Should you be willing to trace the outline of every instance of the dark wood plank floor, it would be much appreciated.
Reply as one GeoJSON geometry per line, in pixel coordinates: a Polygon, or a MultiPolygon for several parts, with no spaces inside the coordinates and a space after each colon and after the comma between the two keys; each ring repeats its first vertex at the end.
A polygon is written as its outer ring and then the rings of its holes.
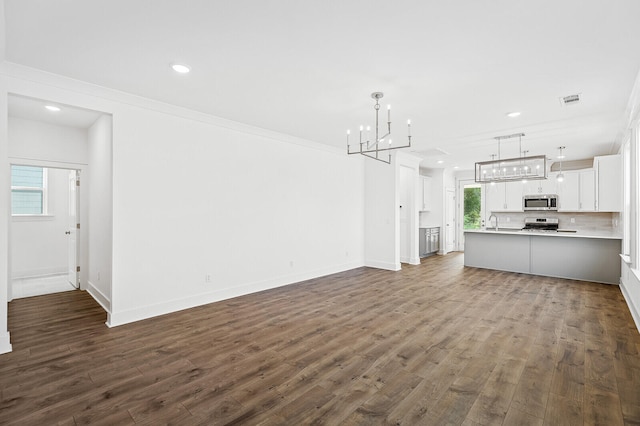
{"type": "Polygon", "coordinates": [[[12,301],[9,307],[9,324],[14,352],[0,356],[0,424],[32,425],[131,424],[286,424],[507,425],[640,424],[640,338],[618,287],[462,267],[462,254],[426,258],[420,266],[405,265],[396,273],[363,268],[111,329],[105,326],[106,313],[84,292],[71,292],[12,301]]]}

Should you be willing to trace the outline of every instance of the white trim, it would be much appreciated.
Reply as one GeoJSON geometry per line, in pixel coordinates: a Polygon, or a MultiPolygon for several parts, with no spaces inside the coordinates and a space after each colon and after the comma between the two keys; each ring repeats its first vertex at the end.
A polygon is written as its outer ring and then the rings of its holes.
{"type": "Polygon", "coordinates": [[[12,346],[10,342],[10,334],[8,331],[5,333],[0,334],[0,354],[2,354],[12,352],[12,346]]]}
{"type": "Polygon", "coordinates": [[[101,306],[107,313],[111,313],[111,302],[107,296],[102,293],[91,281],[87,281],[86,290],[89,295],[91,295],[96,302],[101,305],[101,306]]]}
{"type": "Polygon", "coordinates": [[[67,275],[67,266],[59,266],[57,267],[53,267],[37,269],[17,271],[13,270],[12,273],[12,280],[26,279],[37,278],[43,278],[53,276],[67,275]]]}
{"type": "MultiPolygon", "coordinates": [[[[7,78],[6,88],[8,93],[37,98],[42,98],[42,92],[35,85],[40,84],[48,87],[45,92],[50,90],[80,93],[88,98],[94,98],[88,104],[72,103],[76,106],[113,115],[116,122],[117,105],[124,105],[137,107],[186,119],[214,125],[223,128],[270,139],[277,142],[284,142],[335,154],[342,156],[346,155],[344,149],[290,135],[285,134],[204,113],[125,92],[120,91],[11,62],[3,61],[0,65],[0,74],[7,78]],[[101,100],[116,104],[106,108],[101,100]]],[[[70,103],[65,100],[69,95],[62,93],[60,97],[49,96],[54,101],[62,103],[70,103]]]]}
{"type": "Polygon", "coordinates": [[[203,293],[176,300],[169,301],[132,310],[117,312],[111,312],[107,310],[108,315],[106,325],[110,327],[114,327],[162,315],[241,296],[271,289],[312,279],[331,274],[345,271],[363,266],[362,263],[351,262],[305,273],[289,275],[277,278],[247,284],[234,288],[203,293]]]}
{"type": "Polygon", "coordinates": [[[50,221],[55,220],[55,215],[47,214],[40,215],[36,214],[11,214],[11,218],[13,222],[25,222],[50,221]]]}
{"type": "Polygon", "coordinates": [[[399,263],[386,262],[386,261],[367,260],[364,266],[379,269],[381,269],[393,271],[397,271],[401,270],[401,264],[399,263]]]}
{"type": "Polygon", "coordinates": [[[622,267],[622,276],[620,282],[620,288],[636,326],[636,327],[640,333],[640,294],[636,296],[636,300],[634,300],[634,292],[633,288],[636,288],[635,294],[639,293],[637,290],[640,286],[640,271],[632,268],[623,262],[622,267]]]}

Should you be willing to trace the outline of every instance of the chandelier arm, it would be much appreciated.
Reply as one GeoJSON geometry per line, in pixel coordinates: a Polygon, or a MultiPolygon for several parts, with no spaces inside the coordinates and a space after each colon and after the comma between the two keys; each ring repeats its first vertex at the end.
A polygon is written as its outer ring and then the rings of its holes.
{"type": "MultiPolygon", "coordinates": [[[[375,160],[380,161],[384,163],[389,164],[391,163],[391,155],[389,154],[388,160],[385,160],[372,155],[367,154],[366,151],[362,153],[362,155],[375,160]]],[[[371,152],[377,152],[375,151],[368,151],[371,152]]]]}
{"type": "Polygon", "coordinates": [[[382,148],[367,150],[352,152],[353,154],[358,153],[372,153],[388,151],[405,148],[407,148],[411,147],[411,145],[410,140],[407,145],[399,146],[388,147],[386,148],[382,148]]]}
{"type": "Polygon", "coordinates": [[[392,144],[390,139],[388,145],[381,144],[385,139],[391,136],[391,130],[390,105],[387,109],[387,131],[384,136],[380,137],[380,127],[379,112],[380,106],[379,101],[383,96],[383,92],[375,92],[370,95],[376,102],[374,106],[375,112],[375,140],[371,141],[369,132],[371,127],[367,126],[366,142],[363,140],[362,133],[364,129],[362,125],[360,126],[359,137],[358,141],[360,145],[359,150],[352,151],[349,142],[350,131],[347,129],[347,152],[349,155],[354,154],[359,154],[387,164],[391,164],[391,154],[388,153],[388,160],[380,159],[380,153],[385,151],[389,152],[393,150],[411,147],[411,120],[407,120],[408,130],[407,144],[400,146],[396,145],[392,146],[386,146],[392,144]]]}

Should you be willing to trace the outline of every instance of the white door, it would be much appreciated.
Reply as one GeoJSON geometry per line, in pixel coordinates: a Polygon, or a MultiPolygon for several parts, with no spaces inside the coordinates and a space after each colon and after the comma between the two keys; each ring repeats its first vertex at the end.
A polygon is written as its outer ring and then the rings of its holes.
{"type": "Polygon", "coordinates": [[[77,267],[77,246],[78,242],[77,233],[77,218],[78,202],[77,171],[71,170],[69,172],[68,217],[68,230],[66,231],[68,238],[68,282],[77,289],[79,287],[77,267]]]}
{"type": "Polygon", "coordinates": [[[456,213],[455,204],[455,191],[452,189],[447,189],[446,192],[445,220],[445,253],[447,253],[455,250],[455,217],[456,213]]]}

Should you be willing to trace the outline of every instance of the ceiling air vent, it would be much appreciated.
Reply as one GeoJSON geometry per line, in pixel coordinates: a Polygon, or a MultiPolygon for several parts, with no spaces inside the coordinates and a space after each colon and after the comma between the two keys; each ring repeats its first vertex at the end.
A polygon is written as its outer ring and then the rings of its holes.
{"type": "Polygon", "coordinates": [[[560,97],[560,102],[562,106],[572,105],[576,104],[580,102],[580,94],[573,94],[575,95],[563,96],[565,97],[560,97]]]}

